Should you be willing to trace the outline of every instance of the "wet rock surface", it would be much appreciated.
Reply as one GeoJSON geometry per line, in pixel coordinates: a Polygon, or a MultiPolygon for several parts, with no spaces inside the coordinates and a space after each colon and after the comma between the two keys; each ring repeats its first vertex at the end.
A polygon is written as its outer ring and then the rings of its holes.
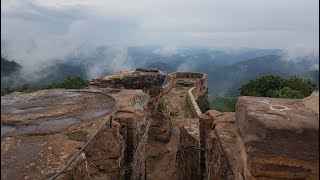
{"type": "Polygon", "coordinates": [[[23,135],[42,134],[48,134],[60,131],[73,125],[96,119],[106,115],[111,111],[115,103],[113,98],[105,94],[92,92],[78,91],[54,90],[49,91],[41,91],[33,93],[17,93],[1,98],[1,136],[23,135]]]}
{"type": "MultiPolygon", "coordinates": [[[[135,128],[139,137],[141,133],[141,138],[137,137],[135,141],[136,145],[132,150],[134,156],[138,156],[137,152],[145,154],[144,151],[148,124],[148,116],[137,111],[145,111],[150,97],[140,90],[89,89],[77,90],[69,90],[57,89],[53,90],[40,91],[32,93],[15,93],[1,97],[1,101],[3,128],[9,127],[15,127],[14,131],[3,133],[1,139],[1,178],[6,179],[47,179],[63,168],[70,159],[99,128],[105,122],[109,119],[109,115],[117,114],[122,109],[131,108],[131,112],[130,117],[137,117],[136,122],[139,125],[130,127],[135,128]],[[78,137],[71,137],[69,133],[82,132],[82,140],[73,139],[78,137]],[[145,129],[139,128],[144,124],[145,129]],[[141,123],[140,119],[146,122],[141,123]]],[[[108,126],[103,129],[85,150],[66,171],[58,179],[116,179],[123,165],[127,148],[128,127],[122,127],[127,121],[118,117],[118,122],[114,120],[111,128],[108,126]]],[[[144,168],[137,168],[132,171],[137,174],[144,172],[144,168]]],[[[145,161],[143,158],[137,157],[138,160],[145,161]]],[[[139,167],[144,165],[137,162],[139,167]]]]}

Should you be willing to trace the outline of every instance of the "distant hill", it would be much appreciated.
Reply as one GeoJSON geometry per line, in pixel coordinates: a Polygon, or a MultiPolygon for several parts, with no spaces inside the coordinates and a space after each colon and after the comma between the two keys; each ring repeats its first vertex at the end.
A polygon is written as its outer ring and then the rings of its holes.
{"type": "Polygon", "coordinates": [[[154,68],[159,70],[166,74],[170,73],[175,71],[175,69],[167,64],[162,62],[156,62],[149,64],[144,67],[147,68],[152,68],[150,69],[154,68]]]}
{"type": "Polygon", "coordinates": [[[69,76],[81,76],[86,78],[87,74],[86,67],[77,64],[71,63],[57,63],[53,65],[40,70],[31,74],[26,73],[22,72],[23,68],[22,66],[13,61],[9,61],[1,57],[1,89],[8,88],[14,88],[24,86],[34,87],[38,87],[44,85],[62,81],[69,76]]]}
{"type": "Polygon", "coordinates": [[[208,74],[209,88],[209,94],[214,95],[220,95],[233,96],[238,93],[238,88],[243,84],[249,80],[260,76],[271,75],[277,75],[283,77],[289,77],[294,74],[298,75],[302,73],[303,69],[300,69],[295,63],[291,61],[287,61],[283,60],[281,56],[275,55],[267,55],[251,59],[223,67],[221,67],[212,72],[205,72],[208,74]]]}
{"type": "Polygon", "coordinates": [[[8,76],[20,70],[21,69],[21,65],[20,65],[14,61],[9,61],[2,57],[1,58],[1,76],[8,76]]]}
{"type": "Polygon", "coordinates": [[[314,81],[319,84],[319,70],[309,71],[310,69],[314,69],[319,62],[319,57],[314,55],[308,55],[288,61],[283,60],[282,57],[286,57],[284,53],[278,49],[254,49],[250,48],[238,49],[221,49],[195,48],[184,48],[178,49],[175,53],[167,55],[160,54],[155,52],[158,47],[130,47],[126,49],[102,46],[90,51],[80,50],[75,52],[56,62],[49,62],[54,65],[36,71],[31,74],[27,74],[21,66],[13,61],[9,61],[5,58],[1,58],[1,88],[6,87],[13,87],[25,85],[34,86],[39,86],[55,82],[61,81],[68,76],[81,76],[87,78],[101,77],[118,71],[139,68],[155,68],[167,74],[176,71],[182,71],[203,72],[208,74],[209,95],[213,96],[218,95],[235,96],[238,92],[238,88],[247,81],[255,78],[259,76],[270,75],[278,75],[284,77],[288,77],[294,74],[314,81]]]}
{"type": "Polygon", "coordinates": [[[312,70],[310,71],[304,72],[299,74],[299,76],[303,77],[301,78],[309,79],[315,82],[318,86],[319,88],[319,70],[312,70]]]}
{"type": "Polygon", "coordinates": [[[50,84],[54,82],[60,82],[62,81],[69,76],[80,76],[86,78],[87,75],[86,68],[81,65],[66,63],[57,63],[57,64],[50,66],[44,69],[37,73],[38,74],[43,74],[44,77],[42,78],[37,82],[31,84],[31,86],[41,86],[46,84],[50,84]]]}

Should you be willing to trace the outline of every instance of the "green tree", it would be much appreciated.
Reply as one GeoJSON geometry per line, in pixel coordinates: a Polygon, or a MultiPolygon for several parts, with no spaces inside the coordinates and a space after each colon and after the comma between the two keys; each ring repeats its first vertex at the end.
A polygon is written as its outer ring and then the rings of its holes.
{"type": "Polygon", "coordinates": [[[278,90],[283,88],[286,81],[279,76],[268,75],[270,76],[266,76],[260,77],[254,80],[251,80],[245,84],[240,87],[240,95],[245,96],[259,96],[266,97],[269,90],[278,90]]]}
{"type": "Polygon", "coordinates": [[[297,99],[301,99],[305,97],[301,92],[302,91],[292,90],[292,89],[288,87],[285,87],[280,90],[270,92],[270,97],[281,98],[286,98],[297,99]]]}
{"type": "Polygon", "coordinates": [[[251,80],[239,88],[240,94],[240,95],[249,96],[275,97],[278,98],[296,98],[300,99],[308,96],[316,89],[317,85],[313,82],[310,80],[306,80],[301,78],[297,76],[292,76],[288,79],[284,79],[278,76],[273,76],[272,75],[268,76],[260,77],[254,80],[251,80]]]}
{"type": "Polygon", "coordinates": [[[290,78],[285,81],[285,86],[291,88],[289,89],[300,91],[304,97],[306,97],[310,95],[317,87],[316,83],[315,83],[308,79],[308,80],[303,79],[297,76],[291,76],[290,78]]]}

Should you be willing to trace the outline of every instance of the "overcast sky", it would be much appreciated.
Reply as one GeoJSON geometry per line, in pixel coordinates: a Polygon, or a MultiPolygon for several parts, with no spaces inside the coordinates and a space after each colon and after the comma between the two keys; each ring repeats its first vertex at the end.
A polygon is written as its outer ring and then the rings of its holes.
{"type": "Polygon", "coordinates": [[[93,47],[104,44],[111,45],[150,45],[173,46],[202,46],[225,47],[282,48],[319,49],[319,0],[208,0],[137,0],[133,1],[107,0],[43,0],[39,1],[31,0],[1,0],[1,40],[5,46],[1,50],[14,57],[20,58],[31,54],[36,58],[42,59],[51,58],[57,58],[80,47],[93,47]]]}

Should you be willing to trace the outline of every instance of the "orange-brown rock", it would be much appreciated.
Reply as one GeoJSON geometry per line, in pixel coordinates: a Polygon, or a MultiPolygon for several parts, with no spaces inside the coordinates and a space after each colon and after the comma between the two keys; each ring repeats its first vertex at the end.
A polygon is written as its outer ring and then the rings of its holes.
{"type": "Polygon", "coordinates": [[[257,97],[239,97],[236,110],[236,113],[221,113],[214,111],[209,111],[200,117],[200,125],[202,145],[207,149],[204,160],[205,162],[205,179],[319,179],[319,136],[319,121],[317,112],[306,104],[319,104],[318,98],[312,98],[313,95],[303,100],[291,99],[281,99],[257,97]]]}
{"type": "Polygon", "coordinates": [[[237,126],[235,122],[235,113],[215,113],[211,113],[206,115],[211,115],[214,125],[212,129],[207,130],[205,142],[205,146],[204,146],[207,150],[205,157],[206,179],[242,179],[242,164],[243,162],[240,156],[240,147],[237,141],[237,126]]]}
{"type": "Polygon", "coordinates": [[[1,178],[6,179],[47,179],[64,167],[70,159],[98,129],[101,125],[109,119],[109,115],[113,115],[113,120],[112,127],[107,126],[98,134],[84,151],[66,171],[58,179],[117,179],[120,175],[130,178],[144,177],[145,167],[145,148],[150,120],[146,110],[149,100],[149,96],[140,90],[91,89],[71,90],[55,89],[57,90],[46,90],[29,93],[15,93],[1,97],[1,116],[2,120],[1,147],[1,178]],[[74,132],[83,132],[82,138],[78,140],[68,134],[74,132]],[[127,170],[126,163],[133,166],[131,172],[123,171],[127,170]],[[131,153],[132,160],[126,162],[126,156],[131,153]]]}
{"type": "Polygon", "coordinates": [[[158,113],[154,113],[151,117],[152,119],[152,123],[150,127],[149,135],[149,139],[152,139],[156,141],[165,142],[165,143],[169,141],[171,136],[171,131],[172,133],[173,125],[170,116],[166,114],[160,112],[156,112],[158,113]]]}
{"type": "Polygon", "coordinates": [[[281,178],[298,178],[315,179],[319,178],[319,119],[317,114],[308,108],[299,100],[289,99],[254,97],[240,97],[237,102],[236,115],[240,138],[243,142],[242,155],[246,161],[246,165],[244,175],[246,179],[252,177],[281,178]]]}

